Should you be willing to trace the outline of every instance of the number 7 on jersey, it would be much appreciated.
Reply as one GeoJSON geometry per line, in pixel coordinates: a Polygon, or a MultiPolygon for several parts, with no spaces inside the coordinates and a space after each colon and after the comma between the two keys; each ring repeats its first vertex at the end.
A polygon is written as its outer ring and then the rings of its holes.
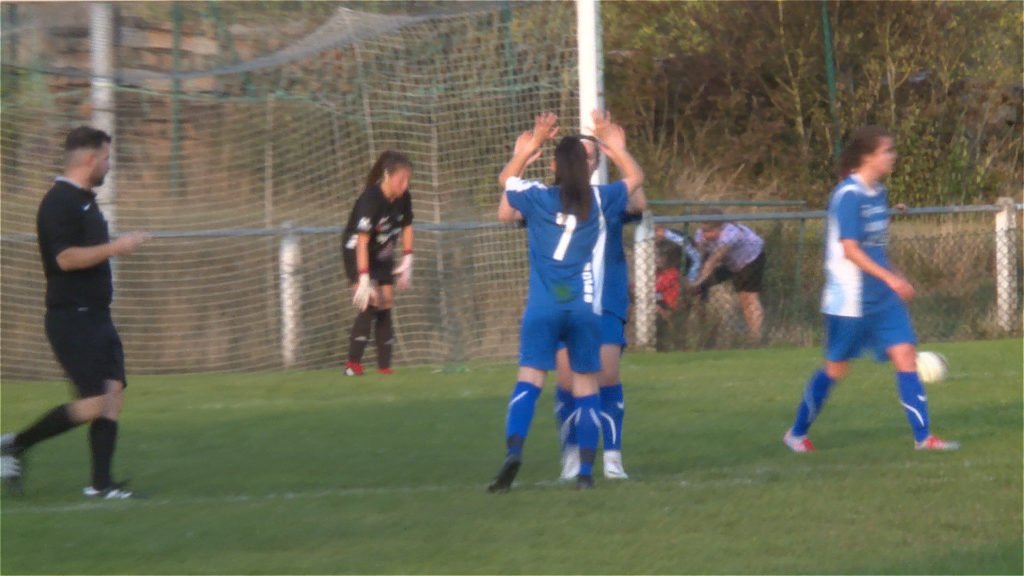
{"type": "Polygon", "coordinates": [[[555,251],[553,257],[557,261],[562,261],[564,258],[573,234],[575,230],[577,222],[576,216],[571,214],[567,215],[560,212],[556,214],[556,224],[565,227],[555,251]]]}

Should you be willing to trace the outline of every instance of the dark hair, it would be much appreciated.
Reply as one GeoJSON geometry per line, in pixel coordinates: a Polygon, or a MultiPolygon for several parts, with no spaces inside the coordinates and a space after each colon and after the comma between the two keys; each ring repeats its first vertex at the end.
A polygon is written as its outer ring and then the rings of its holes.
{"type": "Polygon", "coordinates": [[[111,136],[107,133],[101,130],[87,126],[79,126],[70,131],[66,137],[64,147],[65,152],[71,152],[85,148],[96,150],[102,148],[103,144],[112,142],[111,136]]]}
{"type": "MultiPolygon", "coordinates": [[[[702,228],[715,229],[722,228],[727,221],[720,220],[714,220],[710,221],[706,221],[701,224],[702,228]]],[[[724,214],[724,211],[720,208],[714,207],[710,207],[705,209],[701,212],[705,215],[709,215],[720,216],[724,214]]]]}
{"type": "Polygon", "coordinates": [[[559,187],[563,213],[576,215],[579,219],[586,220],[589,216],[593,194],[590,183],[590,170],[588,165],[586,151],[579,137],[573,136],[566,136],[561,139],[555,150],[555,185],[559,187]]]}
{"type": "Polygon", "coordinates": [[[851,174],[860,167],[864,157],[876,152],[883,138],[892,138],[891,134],[885,129],[875,126],[866,126],[857,129],[853,132],[844,148],[840,157],[837,171],[839,178],[845,178],[851,174]]]}
{"type": "Polygon", "coordinates": [[[595,147],[595,155],[598,163],[602,157],[603,153],[601,148],[601,144],[599,139],[591,135],[581,134],[577,136],[582,140],[586,140],[593,143],[595,147]]]}
{"type": "Polygon", "coordinates": [[[385,150],[378,158],[368,174],[366,181],[366,188],[376,185],[383,179],[385,173],[390,174],[401,168],[413,169],[413,165],[406,155],[400,152],[393,150],[385,150]]]}
{"type": "Polygon", "coordinates": [[[656,254],[665,258],[666,268],[679,268],[682,263],[682,248],[673,242],[665,239],[658,239],[655,244],[656,254]]]}

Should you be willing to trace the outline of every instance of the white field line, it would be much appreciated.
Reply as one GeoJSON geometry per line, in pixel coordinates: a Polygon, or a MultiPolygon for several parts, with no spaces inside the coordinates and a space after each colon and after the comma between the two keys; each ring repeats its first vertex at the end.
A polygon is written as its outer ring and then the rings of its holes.
{"type": "MultiPolygon", "coordinates": [[[[89,499],[73,503],[57,503],[50,505],[18,506],[18,496],[6,495],[0,513],[5,515],[42,514],[121,510],[151,507],[215,504],[257,505],[270,502],[373,496],[386,496],[444,492],[485,491],[486,481],[476,484],[425,485],[421,486],[362,487],[255,494],[238,494],[234,495],[138,498],[126,501],[106,501],[89,499]]],[[[938,454],[923,454],[924,458],[935,457],[935,459],[870,465],[859,463],[823,465],[797,469],[790,467],[779,468],[759,467],[748,473],[711,479],[688,477],[684,475],[668,475],[636,478],[624,481],[603,479],[598,471],[594,471],[599,484],[604,484],[649,486],[653,484],[680,488],[685,490],[751,486],[781,481],[797,472],[800,478],[812,476],[819,472],[840,472],[845,470],[884,469],[947,468],[952,464],[938,454]]],[[[518,483],[514,486],[519,489],[568,489],[571,483],[557,480],[546,480],[526,484],[518,483]]],[[[995,461],[983,462],[981,470],[977,468],[978,462],[964,460],[958,466],[984,476],[976,480],[991,482],[1004,479],[982,471],[987,464],[1001,464],[995,461]]],[[[701,474],[733,471],[726,468],[702,469],[701,474]]],[[[934,482],[946,481],[945,475],[939,473],[930,479],[934,482]]],[[[806,456],[793,456],[799,460],[806,456]]]]}

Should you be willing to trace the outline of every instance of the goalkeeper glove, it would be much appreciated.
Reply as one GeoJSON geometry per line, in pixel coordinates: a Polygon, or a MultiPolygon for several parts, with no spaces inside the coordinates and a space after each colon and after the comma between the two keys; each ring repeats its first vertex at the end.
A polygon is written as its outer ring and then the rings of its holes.
{"type": "Polygon", "coordinates": [[[357,285],[352,302],[360,311],[365,311],[370,301],[373,292],[373,288],[368,273],[361,273],[359,276],[357,285]]]}
{"type": "Polygon", "coordinates": [[[411,252],[407,252],[403,257],[399,266],[394,269],[393,273],[397,278],[396,283],[398,288],[403,289],[408,288],[411,284],[413,269],[413,256],[411,252]]]}

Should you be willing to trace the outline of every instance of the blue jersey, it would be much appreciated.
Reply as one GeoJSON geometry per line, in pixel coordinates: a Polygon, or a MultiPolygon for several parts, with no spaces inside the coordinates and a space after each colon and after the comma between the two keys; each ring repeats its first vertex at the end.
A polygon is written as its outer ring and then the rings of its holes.
{"type": "Polygon", "coordinates": [[[887,254],[889,235],[889,225],[887,191],[880,183],[873,189],[855,177],[850,175],[833,190],[829,203],[825,240],[825,284],[822,300],[822,312],[831,315],[849,317],[862,317],[901,302],[898,295],[881,280],[866,273],[845,257],[841,240],[856,240],[864,251],[874,262],[887,269],[892,269],[887,254]]]}
{"type": "Polygon", "coordinates": [[[561,198],[557,188],[513,177],[506,181],[506,194],[509,204],[522,214],[527,224],[530,270],[528,306],[567,308],[582,302],[591,306],[595,313],[601,314],[607,229],[607,221],[612,217],[618,222],[621,245],[621,218],[628,196],[624,181],[595,187],[596,194],[587,220],[579,221],[576,216],[561,213],[561,198]]]}
{"type": "Polygon", "coordinates": [[[605,262],[602,306],[605,314],[611,314],[624,321],[627,317],[629,304],[628,268],[623,243],[623,224],[641,219],[641,215],[627,213],[623,204],[621,212],[606,214],[607,235],[604,251],[605,262]]]}

